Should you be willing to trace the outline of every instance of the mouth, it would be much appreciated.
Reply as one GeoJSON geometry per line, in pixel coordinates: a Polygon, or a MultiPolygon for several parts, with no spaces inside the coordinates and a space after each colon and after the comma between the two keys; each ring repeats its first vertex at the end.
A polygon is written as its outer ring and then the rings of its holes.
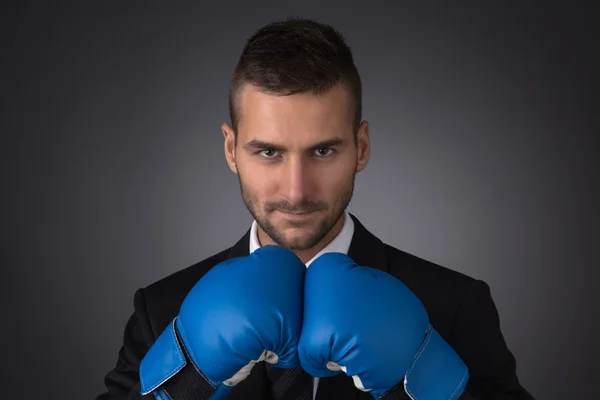
{"type": "Polygon", "coordinates": [[[302,212],[288,212],[280,210],[276,211],[283,216],[283,217],[288,219],[299,220],[308,218],[315,214],[316,214],[317,210],[302,212]]]}

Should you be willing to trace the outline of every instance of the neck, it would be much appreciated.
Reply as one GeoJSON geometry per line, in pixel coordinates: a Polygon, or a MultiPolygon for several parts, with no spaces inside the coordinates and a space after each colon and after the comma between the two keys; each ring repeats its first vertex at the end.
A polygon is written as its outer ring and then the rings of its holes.
{"type": "MultiPolygon", "coordinates": [[[[300,259],[305,264],[309,261],[329,244],[341,231],[343,227],[345,219],[345,214],[343,214],[336,223],[320,242],[311,248],[304,250],[295,250],[293,251],[300,259]]],[[[261,245],[262,246],[270,244],[275,244],[271,238],[259,227],[257,227],[258,240],[261,245]]]]}

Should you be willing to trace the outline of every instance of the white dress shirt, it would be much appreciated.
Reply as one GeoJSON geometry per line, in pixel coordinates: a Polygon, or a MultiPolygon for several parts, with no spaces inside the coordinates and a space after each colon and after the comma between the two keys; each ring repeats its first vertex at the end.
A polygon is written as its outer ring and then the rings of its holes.
{"type": "MultiPolygon", "coordinates": [[[[344,213],[344,224],[340,232],[329,244],[305,264],[308,268],[312,262],[321,255],[330,252],[339,252],[347,255],[354,232],[354,222],[346,210],[344,213]]],[[[250,253],[252,253],[261,246],[257,234],[257,225],[256,221],[253,221],[250,234],[250,253]]],[[[316,394],[319,381],[319,378],[314,378],[313,393],[313,400],[316,398],[316,394]]]]}

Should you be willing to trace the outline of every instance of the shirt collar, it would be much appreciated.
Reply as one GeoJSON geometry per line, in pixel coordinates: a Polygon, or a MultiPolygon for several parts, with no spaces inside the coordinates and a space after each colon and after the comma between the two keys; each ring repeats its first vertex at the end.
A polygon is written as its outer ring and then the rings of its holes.
{"type": "MultiPolygon", "coordinates": [[[[354,232],[354,223],[347,211],[344,211],[344,224],[339,234],[323,249],[310,260],[306,264],[307,267],[317,258],[323,254],[331,252],[337,252],[347,254],[349,249],[354,232]]],[[[261,246],[258,240],[257,231],[258,224],[254,220],[251,227],[249,244],[250,248],[250,254],[252,253],[261,246]]]]}

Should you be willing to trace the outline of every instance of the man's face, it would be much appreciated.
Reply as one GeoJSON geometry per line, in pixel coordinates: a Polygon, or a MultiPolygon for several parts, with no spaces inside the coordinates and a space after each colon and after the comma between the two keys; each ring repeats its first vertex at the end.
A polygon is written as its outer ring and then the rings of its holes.
{"type": "MultiPolygon", "coordinates": [[[[226,136],[226,153],[231,167],[238,175],[243,201],[259,226],[275,244],[297,251],[308,250],[320,243],[338,222],[352,198],[355,175],[367,162],[359,157],[361,151],[354,141],[352,109],[349,96],[340,85],[320,97],[307,93],[285,96],[267,95],[251,86],[246,86],[239,94],[241,120],[238,126],[237,144],[229,143],[226,136]]],[[[366,123],[360,127],[364,137],[367,130],[366,123]]]]}

